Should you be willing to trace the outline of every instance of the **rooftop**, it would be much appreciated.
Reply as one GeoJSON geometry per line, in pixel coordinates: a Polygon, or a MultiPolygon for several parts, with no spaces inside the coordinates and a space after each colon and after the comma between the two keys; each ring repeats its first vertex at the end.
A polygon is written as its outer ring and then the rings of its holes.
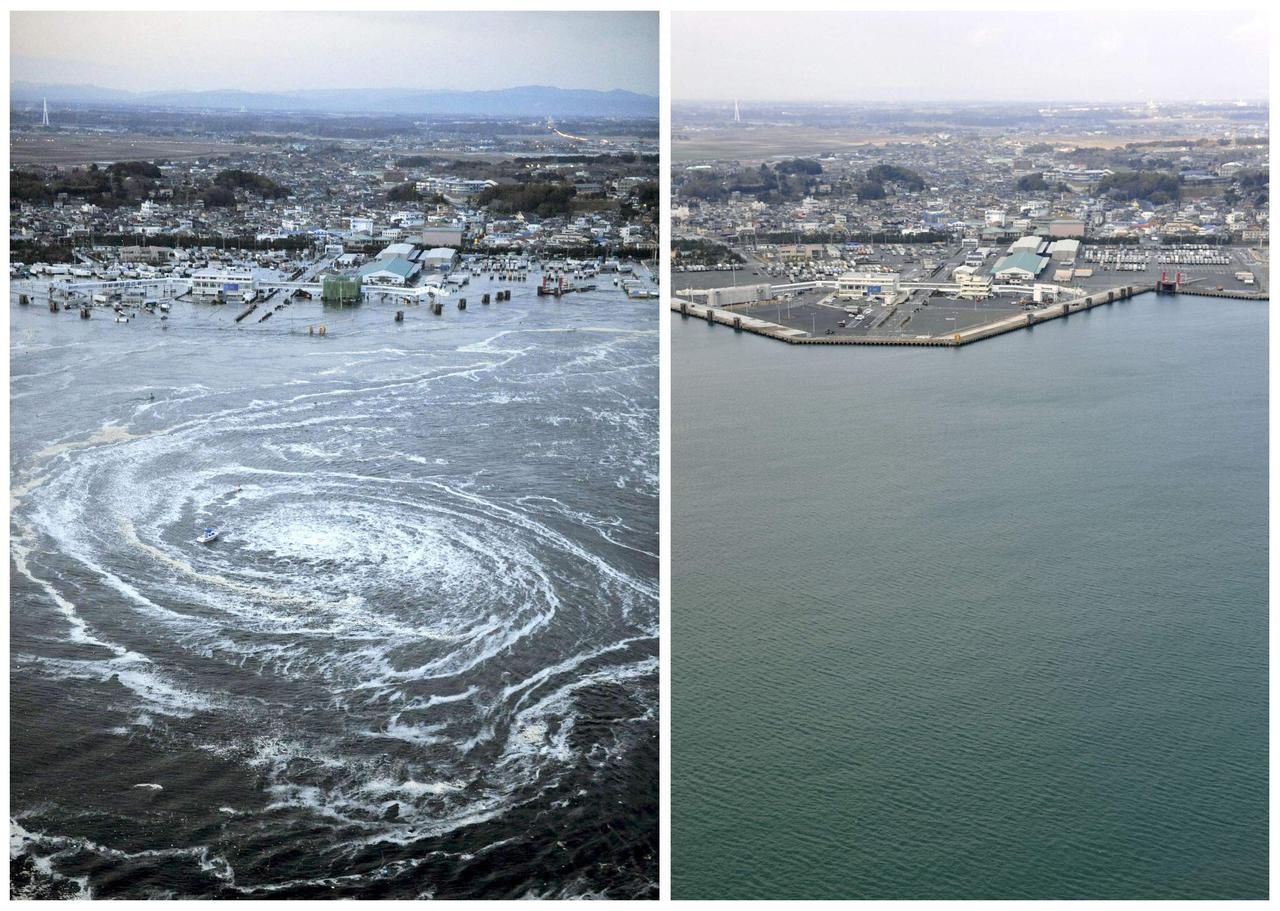
{"type": "Polygon", "coordinates": [[[406,279],[415,272],[415,264],[401,257],[394,257],[389,259],[376,260],[367,264],[359,269],[357,274],[363,277],[378,273],[387,272],[394,274],[406,279]]]}
{"type": "Polygon", "coordinates": [[[1038,275],[1046,265],[1047,260],[1033,252],[1022,250],[1008,255],[1000,259],[996,264],[993,270],[994,275],[1005,271],[1014,269],[1023,270],[1034,275],[1038,275]]]}

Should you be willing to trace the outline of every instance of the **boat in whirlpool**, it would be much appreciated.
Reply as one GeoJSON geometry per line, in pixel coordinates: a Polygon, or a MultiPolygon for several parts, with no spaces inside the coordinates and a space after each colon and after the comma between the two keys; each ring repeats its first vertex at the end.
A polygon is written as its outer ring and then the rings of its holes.
{"type": "Polygon", "coordinates": [[[196,539],[197,543],[206,544],[218,539],[219,533],[215,528],[206,528],[202,534],[196,539]]]}

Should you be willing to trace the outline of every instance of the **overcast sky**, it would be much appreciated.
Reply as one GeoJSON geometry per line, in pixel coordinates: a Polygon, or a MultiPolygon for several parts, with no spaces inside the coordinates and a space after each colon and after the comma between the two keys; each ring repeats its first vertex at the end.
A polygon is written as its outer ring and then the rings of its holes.
{"type": "Polygon", "coordinates": [[[1078,10],[1060,13],[969,12],[727,13],[672,13],[672,94],[675,99],[704,100],[922,101],[927,100],[1125,101],[1132,100],[1265,99],[1268,95],[1268,36],[1266,15],[1246,11],[1111,13],[1078,10]]]}
{"type": "Polygon", "coordinates": [[[306,88],[405,88],[482,90],[537,84],[573,89],[626,90],[655,95],[659,92],[657,13],[606,12],[466,13],[221,13],[15,13],[11,13],[11,79],[47,83],[90,84],[133,91],[231,89],[276,91],[306,88]]]}

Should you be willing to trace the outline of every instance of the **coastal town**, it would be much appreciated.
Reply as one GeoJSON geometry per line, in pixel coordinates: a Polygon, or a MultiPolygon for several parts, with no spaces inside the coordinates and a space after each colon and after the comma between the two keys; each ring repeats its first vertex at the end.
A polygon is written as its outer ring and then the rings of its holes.
{"type": "MultiPolygon", "coordinates": [[[[605,272],[656,275],[658,167],[656,125],[645,118],[586,118],[564,125],[549,119],[460,118],[427,124],[404,118],[328,118],[320,123],[271,114],[209,116],[188,128],[180,114],[83,109],[50,113],[46,101],[14,113],[10,243],[12,291],[37,293],[56,282],[67,305],[119,304],[130,290],[143,299],[151,297],[146,282],[177,282],[159,293],[249,302],[261,291],[288,290],[352,302],[366,292],[401,291],[398,300],[433,298],[461,281],[457,270],[464,262],[494,271],[545,272],[553,279],[605,272]]],[[[652,294],[652,286],[632,281],[625,289],[652,294]]]]}
{"type": "Polygon", "coordinates": [[[724,321],[746,316],[746,326],[797,342],[809,336],[919,343],[927,338],[956,341],[959,333],[1105,291],[1154,288],[1161,281],[1177,289],[1255,297],[1266,295],[1269,155],[1265,106],[1093,106],[1077,109],[1031,108],[999,113],[964,108],[897,112],[890,128],[884,110],[844,112],[856,128],[823,128],[820,121],[838,116],[827,109],[798,114],[767,109],[749,123],[736,101],[732,109],[693,105],[677,115],[675,154],[687,159],[673,166],[673,307],[727,309],[724,321]]]}

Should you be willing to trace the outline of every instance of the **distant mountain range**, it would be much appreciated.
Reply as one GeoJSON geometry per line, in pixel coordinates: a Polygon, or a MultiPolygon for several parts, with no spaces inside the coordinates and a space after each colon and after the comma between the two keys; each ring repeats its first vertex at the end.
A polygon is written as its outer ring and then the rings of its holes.
{"type": "Polygon", "coordinates": [[[522,86],[490,91],[430,91],[406,89],[311,90],[284,92],[253,92],[233,90],[129,92],[90,85],[43,84],[17,81],[11,83],[10,103],[39,103],[46,98],[51,104],[84,104],[229,110],[365,114],[434,115],[468,115],[510,117],[658,117],[659,105],[658,97],[620,90],[606,91],[567,89],[545,86],[522,86]]]}

